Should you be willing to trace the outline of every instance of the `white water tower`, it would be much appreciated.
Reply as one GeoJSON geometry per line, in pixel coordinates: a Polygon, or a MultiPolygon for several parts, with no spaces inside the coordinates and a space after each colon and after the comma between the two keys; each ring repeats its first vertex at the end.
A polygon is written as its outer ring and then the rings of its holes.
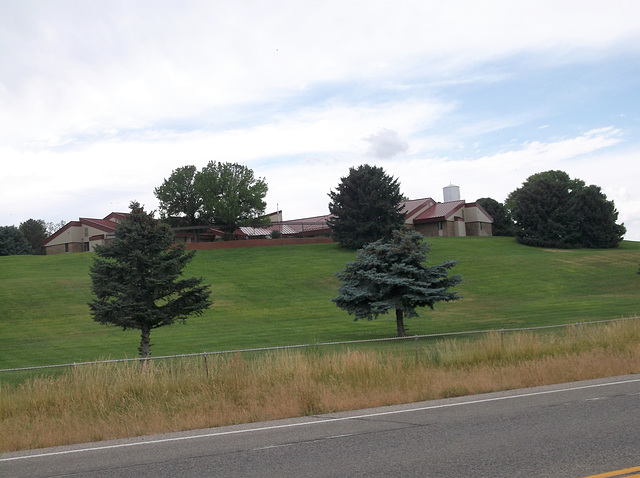
{"type": "Polygon", "coordinates": [[[443,188],[444,203],[445,202],[456,201],[460,200],[460,191],[459,186],[458,186],[451,184],[450,185],[443,188]]]}

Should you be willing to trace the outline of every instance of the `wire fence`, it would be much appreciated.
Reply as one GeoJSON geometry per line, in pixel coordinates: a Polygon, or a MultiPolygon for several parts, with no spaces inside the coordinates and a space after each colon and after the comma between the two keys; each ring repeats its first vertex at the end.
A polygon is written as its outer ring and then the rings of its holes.
{"type": "Polygon", "coordinates": [[[493,334],[500,334],[530,331],[538,332],[569,327],[599,325],[623,321],[640,320],[639,316],[596,321],[580,322],[533,327],[492,329],[454,332],[396,337],[381,338],[361,340],[327,342],[321,343],[289,345],[228,350],[150,357],[146,358],[133,358],[100,360],[59,364],[0,369],[0,373],[69,368],[75,368],[80,366],[115,363],[138,362],[168,360],[180,358],[201,357],[205,359],[209,356],[232,354],[255,353],[271,351],[316,348],[334,346],[344,346],[385,342],[406,341],[413,341],[417,351],[419,340],[449,338],[459,336],[467,336],[493,334]]]}

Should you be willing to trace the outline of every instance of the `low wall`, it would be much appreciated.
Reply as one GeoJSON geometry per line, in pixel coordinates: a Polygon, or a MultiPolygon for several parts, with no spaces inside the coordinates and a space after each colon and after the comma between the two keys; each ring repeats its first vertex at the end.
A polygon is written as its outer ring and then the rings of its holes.
{"type": "Polygon", "coordinates": [[[328,237],[312,237],[308,238],[289,238],[267,239],[250,239],[244,240],[222,241],[194,243],[190,243],[186,244],[186,249],[192,250],[224,249],[269,246],[294,245],[316,244],[333,243],[332,239],[328,237]]]}

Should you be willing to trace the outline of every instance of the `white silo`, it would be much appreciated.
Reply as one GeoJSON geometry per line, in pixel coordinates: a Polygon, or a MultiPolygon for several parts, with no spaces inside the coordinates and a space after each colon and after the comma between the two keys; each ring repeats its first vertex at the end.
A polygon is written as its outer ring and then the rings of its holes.
{"type": "Polygon", "coordinates": [[[456,201],[460,200],[460,191],[459,186],[451,184],[450,185],[443,188],[444,203],[445,202],[456,201]]]}

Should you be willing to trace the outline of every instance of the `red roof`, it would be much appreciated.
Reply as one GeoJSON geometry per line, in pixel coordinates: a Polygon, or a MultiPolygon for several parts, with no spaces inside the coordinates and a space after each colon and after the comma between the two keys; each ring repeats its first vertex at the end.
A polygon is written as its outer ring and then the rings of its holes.
{"type": "Polygon", "coordinates": [[[435,222],[448,219],[457,211],[466,205],[464,200],[459,200],[443,203],[437,203],[431,207],[414,219],[414,223],[422,223],[435,222]]]}
{"type": "Polygon", "coordinates": [[[84,218],[80,218],[79,221],[82,224],[87,225],[106,232],[113,232],[118,223],[113,221],[102,219],[84,218]]]}
{"type": "Polygon", "coordinates": [[[108,219],[126,219],[127,214],[123,213],[113,212],[103,219],[85,218],[81,218],[77,221],[71,221],[65,225],[53,234],[43,241],[44,246],[50,242],[65,231],[72,227],[81,227],[84,225],[92,227],[107,233],[111,233],[115,231],[115,228],[119,223],[108,219]]]}
{"type": "Polygon", "coordinates": [[[406,214],[407,217],[409,217],[416,212],[422,207],[435,204],[435,201],[431,198],[422,198],[424,199],[419,199],[404,201],[401,204],[401,211],[406,214]]]}

